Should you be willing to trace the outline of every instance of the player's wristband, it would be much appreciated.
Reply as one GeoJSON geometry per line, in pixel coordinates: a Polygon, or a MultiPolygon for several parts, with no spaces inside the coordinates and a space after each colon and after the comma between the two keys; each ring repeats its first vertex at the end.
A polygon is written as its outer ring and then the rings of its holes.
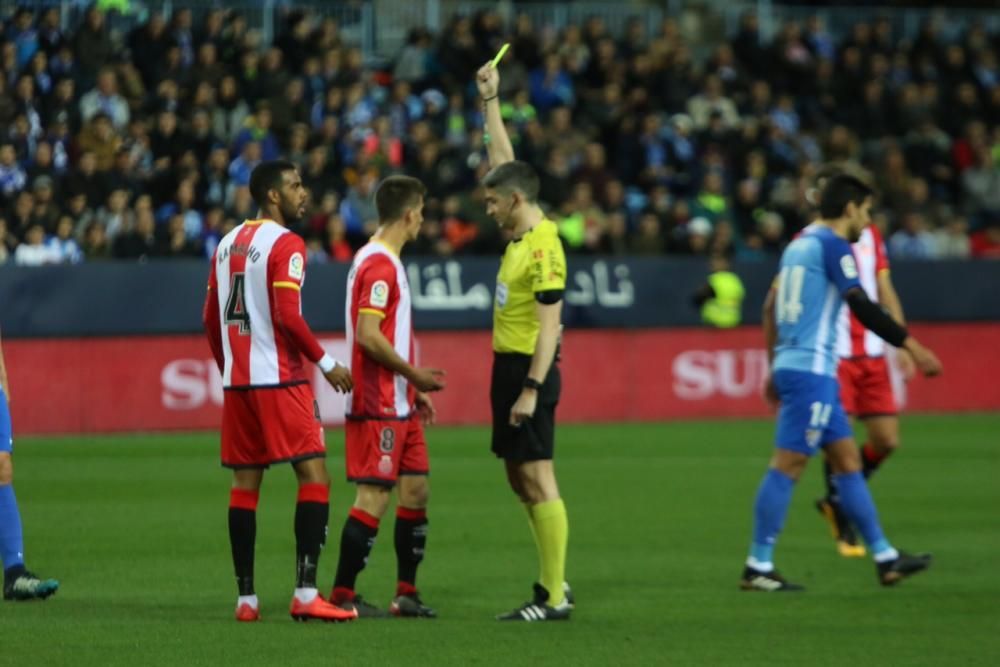
{"type": "Polygon", "coordinates": [[[343,365],[328,354],[324,354],[324,355],[317,363],[317,364],[323,373],[327,373],[334,369],[338,365],[343,365]]]}
{"type": "Polygon", "coordinates": [[[535,390],[540,390],[542,386],[542,383],[530,377],[529,377],[524,380],[523,387],[535,390]]]}
{"type": "Polygon", "coordinates": [[[494,96],[486,98],[484,98],[481,100],[485,103],[498,98],[498,95],[494,95],[494,96]]]}

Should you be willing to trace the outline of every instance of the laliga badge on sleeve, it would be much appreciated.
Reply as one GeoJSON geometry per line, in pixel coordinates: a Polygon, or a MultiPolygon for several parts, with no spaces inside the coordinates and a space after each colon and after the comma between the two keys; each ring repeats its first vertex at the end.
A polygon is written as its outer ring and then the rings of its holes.
{"type": "Polygon", "coordinates": [[[370,293],[370,302],[373,307],[385,308],[388,302],[389,288],[387,282],[383,280],[378,280],[372,285],[370,293]]]}
{"type": "Polygon", "coordinates": [[[294,253],[290,258],[288,272],[289,277],[296,280],[302,280],[304,271],[304,261],[303,256],[299,253],[294,253]]]}

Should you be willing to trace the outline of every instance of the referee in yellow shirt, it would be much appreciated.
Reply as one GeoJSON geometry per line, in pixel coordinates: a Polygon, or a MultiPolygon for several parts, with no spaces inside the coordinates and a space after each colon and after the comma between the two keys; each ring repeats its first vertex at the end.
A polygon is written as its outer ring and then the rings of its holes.
{"type": "Polygon", "coordinates": [[[532,166],[516,160],[502,120],[498,95],[499,73],[488,63],[477,74],[477,86],[483,99],[490,169],[483,181],[488,214],[513,235],[504,253],[498,277],[494,307],[493,341],[494,359],[491,381],[492,450],[505,464],[508,482],[525,507],[540,559],[540,582],[534,584],[533,600],[509,612],[498,616],[498,620],[525,621],[568,620],[573,606],[572,594],[564,579],[568,526],[566,509],[560,496],[553,467],[555,411],[559,399],[561,380],[556,360],[566,271],[565,255],[554,223],[547,219],[537,203],[539,179],[532,166]]]}

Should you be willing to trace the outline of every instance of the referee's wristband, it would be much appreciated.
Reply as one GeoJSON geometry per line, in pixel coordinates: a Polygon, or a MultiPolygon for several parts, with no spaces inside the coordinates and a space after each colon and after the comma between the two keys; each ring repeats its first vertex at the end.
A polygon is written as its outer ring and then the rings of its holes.
{"type": "Polygon", "coordinates": [[[524,380],[523,387],[535,390],[540,390],[542,386],[542,383],[532,378],[529,377],[524,380]]]}
{"type": "Polygon", "coordinates": [[[327,373],[334,369],[338,365],[344,365],[332,357],[328,354],[324,354],[324,355],[317,363],[317,364],[323,373],[327,373]]]}

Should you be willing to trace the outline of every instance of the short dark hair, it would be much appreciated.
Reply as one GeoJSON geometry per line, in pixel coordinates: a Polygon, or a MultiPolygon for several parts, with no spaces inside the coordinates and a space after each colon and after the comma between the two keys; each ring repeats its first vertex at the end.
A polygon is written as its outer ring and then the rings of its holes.
{"type": "Polygon", "coordinates": [[[420,198],[426,195],[427,189],[421,181],[410,176],[394,175],[384,179],[377,187],[374,196],[375,203],[380,223],[388,223],[393,222],[401,218],[407,209],[416,206],[420,198]]]}
{"type": "Polygon", "coordinates": [[[515,190],[521,192],[529,202],[537,201],[540,186],[537,173],[530,165],[523,161],[515,160],[498,165],[490,170],[483,179],[484,187],[510,192],[515,190]]]}
{"type": "Polygon", "coordinates": [[[275,160],[263,162],[253,169],[250,179],[249,188],[251,195],[259,208],[267,204],[267,192],[272,189],[280,189],[284,172],[293,171],[298,167],[293,163],[286,160],[275,160]]]}
{"type": "Polygon", "coordinates": [[[860,206],[865,200],[874,194],[873,189],[859,179],[851,175],[840,173],[830,177],[822,188],[820,195],[819,210],[820,216],[825,219],[835,219],[843,216],[847,203],[853,203],[860,206]]]}

